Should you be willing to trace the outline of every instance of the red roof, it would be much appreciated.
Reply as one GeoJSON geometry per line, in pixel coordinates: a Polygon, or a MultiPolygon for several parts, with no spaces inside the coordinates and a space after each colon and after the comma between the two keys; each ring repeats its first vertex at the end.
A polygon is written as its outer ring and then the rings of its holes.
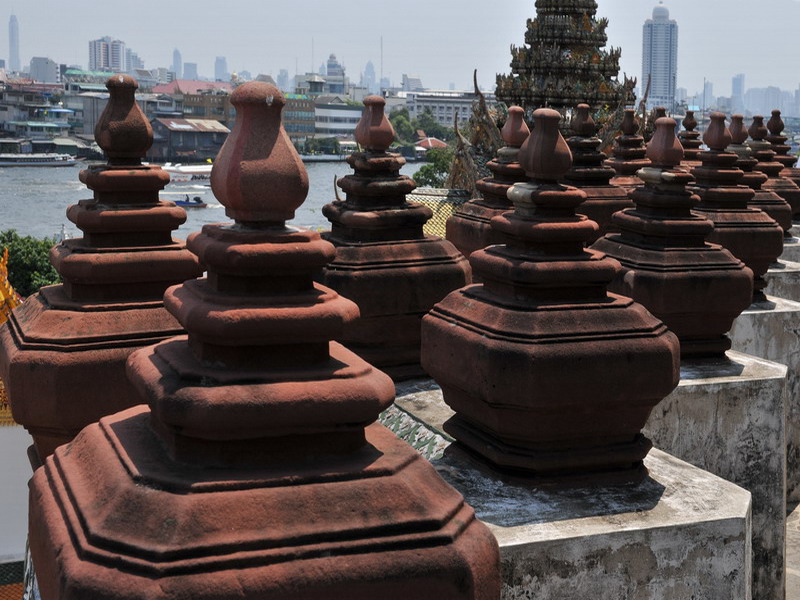
{"type": "Polygon", "coordinates": [[[175,80],[166,84],[159,84],[152,89],[152,93],[174,94],[195,95],[204,90],[223,90],[231,92],[233,88],[231,84],[227,82],[216,82],[192,80],[184,80],[175,80]]]}
{"type": "Polygon", "coordinates": [[[427,137],[415,143],[418,146],[430,150],[430,149],[447,148],[448,144],[436,138],[432,137],[427,137]]]}

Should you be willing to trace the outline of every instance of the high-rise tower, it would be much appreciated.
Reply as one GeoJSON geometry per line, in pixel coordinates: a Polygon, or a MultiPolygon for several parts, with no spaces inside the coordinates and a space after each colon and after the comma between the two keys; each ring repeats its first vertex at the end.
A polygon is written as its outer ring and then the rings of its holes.
{"type": "Polygon", "coordinates": [[[14,72],[19,72],[21,69],[21,63],[19,49],[19,27],[17,17],[12,14],[9,21],[9,69],[14,72]]]}
{"type": "Polygon", "coordinates": [[[175,79],[182,79],[183,75],[183,68],[182,57],[180,51],[176,48],[173,52],[173,57],[172,70],[175,74],[175,79]]]}
{"type": "Polygon", "coordinates": [[[230,76],[227,67],[227,62],[226,57],[221,56],[217,56],[215,60],[214,75],[216,81],[230,81],[230,76]]]}
{"type": "Polygon", "coordinates": [[[658,106],[663,106],[671,111],[675,109],[677,70],[678,28],[677,21],[669,19],[669,11],[661,2],[653,10],[652,19],[646,20],[643,29],[643,60],[641,90],[646,90],[649,79],[650,88],[647,104],[648,109],[658,106]]]}

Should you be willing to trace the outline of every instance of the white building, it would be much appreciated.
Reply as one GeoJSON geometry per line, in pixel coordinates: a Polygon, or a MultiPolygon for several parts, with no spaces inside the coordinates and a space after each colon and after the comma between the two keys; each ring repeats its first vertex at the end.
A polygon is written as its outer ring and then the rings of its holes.
{"type": "Polygon", "coordinates": [[[125,42],[106,36],[96,40],[89,41],[89,71],[105,71],[122,72],[127,70],[126,59],[126,47],[125,42]]]}
{"type": "MultiPolygon", "coordinates": [[[[453,128],[455,116],[457,111],[459,126],[464,124],[471,118],[473,103],[477,100],[477,96],[474,92],[445,90],[429,90],[422,92],[397,92],[398,96],[405,96],[410,119],[416,118],[429,111],[439,124],[453,128]]],[[[494,94],[484,93],[487,103],[491,107],[496,103],[494,94]]]]}
{"type": "Polygon", "coordinates": [[[32,57],[29,68],[30,76],[35,82],[44,83],[60,83],[60,72],[58,64],[50,58],[42,57],[32,57]]]}
{"type": "Polygon", "coordinates": [[[345,96],[320,96],[315,99],[315,133],[320,136],[339,137],[352,137],[362,114],[363,106],[348,104],[345,96]]]}
{"type": "Polygon", "coordinates": [[[647,102],[648,109],[658,106],[665,106],[670,112],[675,109],[677,77],[678,26],[676,21],[669,18],[669,12],[662,2],[654,8],[652,18],[646,21],[643,28],[643,61],[641,86],[644,91],[650,79],[650,90],[647,102]]]}

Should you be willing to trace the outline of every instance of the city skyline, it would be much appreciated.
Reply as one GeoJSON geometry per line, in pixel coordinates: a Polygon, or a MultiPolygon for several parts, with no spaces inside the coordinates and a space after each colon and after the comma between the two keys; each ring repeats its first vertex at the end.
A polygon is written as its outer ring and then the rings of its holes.
{"type": "MultiPolygon", "coordinates": [[[[208,31],[207,11],[202,10],[203,1],[172,3],[168,5],[149,0],[114,7],[113,18],[80,10],[92,6],[88,0],[74,0],[75,10],[54,18],[47,7],[51,0],[16,6],[4,16],[17,15],[20,25],[20,51],[23,69],[34,56],[48,57],[60,63],[88,65],[87,41],[105,36],[123,40],[128,47],[136,48],[147,69],[172,66],[172,51],[179,48],[184,60],[198,65],[199,75],[213,77],[215,56],[226,56],[229,72],[247,71],[275,76],[284,68],[292,75],[312,71],[333,52],[346,67],[347,76],[357,82],[368,61],[373,61],[378,79],[382,75],[398,86],[403,73],[419,75],[426,87],[447,89],[452,82],[459,89],[470,88],[472,69],[477,67],[479,84],[493,89],[495,74],[509,72],[509,45],[522,43],[526,19],[535,15],[534,0],[508,0],[502,11],[488,10],[476,0],[464,0],[456,5],[410,0],[391,15],[365,14],[354,5],[330,5],[320,0],[309,0],[308,9],[299,14],[293,7],[243,0],[214,21],[218,28],[200,37],[197,31],[208,31]],[[385,47],[381,74],[381,36],[385,47]]],[[[797,89],[800,79],[777,57],[792,55],[792,23],[800,20],[799,0],[773,0],[770,11],[753,12],[747,0],[667,0],[665,4],[681,28],[678,85],[692,93],[703,90],[703,78],[714,82],[717,95],[731,95],[731,78],[744,72],[749,87],[777,86],[787,90],[797,89]],[[760,34],[769,35],[770,47],[762,51],[750,42],[760,34]],[[749,41],[745,44],[730,43],[737,38],[749,41]]],[[[621,73],[641,78],[642,23],[650,17],[657,0],[631,3],[599,0],[598,16],[609,18],[609,46],[622,46],[621,73]]],[[[0,46],[8,48],[7,30],[0,46]]]]}

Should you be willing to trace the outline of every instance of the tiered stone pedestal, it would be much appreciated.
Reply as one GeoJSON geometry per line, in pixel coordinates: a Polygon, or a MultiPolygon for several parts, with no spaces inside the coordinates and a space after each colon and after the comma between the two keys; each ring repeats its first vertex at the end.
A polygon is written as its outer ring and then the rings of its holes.
{"type": "Polygon", "coordinates": [[[644,433],[653,440],[655,446],[681,459],[735,483],[750,491],[753,498],[753,597],[762,600],[783,600],[785,582],[786,446],[784,428],[785,424],[787,368],[783,365],[732,351],[727,353],[728,359],[696,359],[682,363],[681,381],[677,389],[653,410],[644,433]]]}
{"type": "Polygon", "coordinates": [[[766,301],[754,304],[734,321],[730,336],[734,350],[787,365],[788,369],[786,411],[787,411],[785,436],[787,445],[787,501],[792,502],[800,501],[800,330],[797,326],[800,322],[800,302],[768,296],[766,301]]]}
{"type": "Polygon", "coordinates": [[[464,495],[495,536],[500,545],[504,600],[539,598],[646,598],[650,600],[693,598],[728,600],[751,599],[750,494],[737,486],[654,448],[644,462],[650,473],[643,483],[620,486],[562,489],[537,487],[529,482],[519,482],[499,477],[465,453],[442,431],[442,423],[454,414],[443,402],[440,389],[431,380],[399,384],[396,404],[384,412],[380,420],[429,458],[440,474],[464,495]]]}
{"type": "MultiPolygon", "coordinates": [[[[800,238],[797,237],[796,234],[792,234],[792,237],[784,239],[784,245],[783,252],[780,257],[781,260],[795,263],[800,262],[800,238]]],[[[791,228],[795,230],[795,227],[791,228]]]]}

